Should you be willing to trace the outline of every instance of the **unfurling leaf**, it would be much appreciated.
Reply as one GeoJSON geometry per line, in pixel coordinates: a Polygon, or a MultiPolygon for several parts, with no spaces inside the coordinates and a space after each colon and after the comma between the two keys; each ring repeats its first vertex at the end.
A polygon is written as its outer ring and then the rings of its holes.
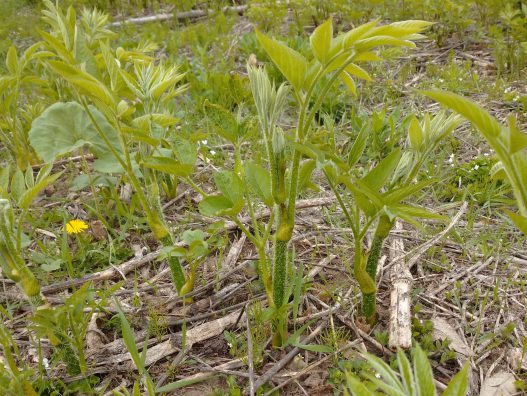
{"type": "Polygon", "coordinates": [[[278,68],[287,80],[289,81],[296,91],[300,91],[302,89],[306,76],[308,63],[304,57],[299,53],[286,45],[278,41],[268,37],[257,30],[256,33],[258,39],[273,62],[278,68]]]}

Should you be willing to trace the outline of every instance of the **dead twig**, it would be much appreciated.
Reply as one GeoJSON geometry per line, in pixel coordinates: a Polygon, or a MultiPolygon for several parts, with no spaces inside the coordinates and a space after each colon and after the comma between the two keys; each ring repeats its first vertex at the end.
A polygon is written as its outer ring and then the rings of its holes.
{"type": "MultiPolygon", "coordinates": [[[[212,10],[191,10],[186,12],[174,13],[164,13],[141,17],[130,18],[120,21],[116,21],[109,24],[110,27],[120,27],[127,24],[143,24],[153,22],[161,22],[174,19],[179,20],[194,19],[204,17],[215,11],[212,10]]],[[[248,6],[244,5],[239,6],[223,7],[221,11],[223,14],[228,13],[235,13],[242,14],[248,6]]]]}

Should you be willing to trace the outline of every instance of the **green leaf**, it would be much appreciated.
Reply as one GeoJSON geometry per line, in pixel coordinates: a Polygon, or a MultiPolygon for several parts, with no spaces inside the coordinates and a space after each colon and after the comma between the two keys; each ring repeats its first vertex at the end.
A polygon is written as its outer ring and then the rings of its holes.
{"type": "Polygon", "coordinates": [[[386,204],[396,204],[418,192],[424,188],[438,181],[436,179],[430,178],[412,185],[400,187],[389,191],[382,196],[386,204]]]}
{"type": "Polygon", "coordinates": [[[355,64],[352,63],[347,66],[346,66],[345,70],[347,73],[351,75],[367,81],[373,81],[373,79],[369,74],[369,73],[359,66],[355,64]]]}
{"type": "Polygon", "coordinates": [[[374,36],[374,37],[362,39],[355,43],[355,48],[359,51],[366,51],[374,47],[384,46],[405,47],[415,48],[415,45],[412,41],[396,38],[389,36],[374,36]]]}
{"type": "Polygon", "coordinates": [[[412,147],[413,148],[418,150],[421,146],[424,140],[424,135],[420,125],[419,122],[415,116],[412,116],[408,130],[409,137],[410,143],[412,147]]]}
{"type": "Polygon", "coordinates": [[[232,171],[221,171],[214,174],[214,180],[217,187],[224,196],[226,197],[234,204],[238,203],[244,199],[244,191],[242,182],[238,176],[232,171]]]}
{"type": "Polygon", "coordinates": [[[395,386],[391,385],[371,374],[365,374],[365,377],[380,390],[385,394],[391,396],[408,396],[404,391],[395,386]]]}
{"type": "Polygon", "coordinates": [[[374,62],[383,61],[383,58],[379,57],[376,53],[367,51],[368,52],[363,52],[357,55],[353,58],[355,62],[366,62],[364,61],[370,62],[374,62]]]}
{"type": "Polygon", "coordinates": [[[346,383],[348,388],[352,393],[353,396],[375,396],[376,394],[371,391],[364,385],[362,381],[361,381],[352,374],[348,372],[346,374],[346,383]]]}
{"type": "Polygon", "coordinates": [[[194,168],[193,165],[183,164],[176,160],[172,158],[159,156],[152,156],[144,159],[142,165],[147,168],[157,170],[157,171],[181,177],[188,177],[192,172],[194,168]]]}
{"type": "Polygon", "coordinates": [[[391,175],[396,168],[400,160],[401,156],[401,152],[400,148],[396,148],[396,149],[383,159],[379,163],[376,167],[369,172],[362,180],[374,190],[377,191],[384,185],[391,175]]]}
{"type": "Polygon", "coordinates": [[[191,379],[184,379],[173,382],[156,389],[156,393],[165,393],[170,392],[201,382],[205,381],[216,375],[211,373],[210,375],[205,375],[197,378],[191,379]]]}
{"type": "Polygon", "coordinates": [[[18,69],[18,60],[16,48],[14,45],[11,45],[7,52],[6,59],[6,66],[9,73],[14,76],[18,75],[19,70],[18,69]]]}
{"type": "Polygon", "coordinates": [[[48,272],[52,272],[57,270],[61,268],[62,260],[60,259],[55,259],[51,260],[48,260],[44,263],[40,265],[40,267],[43,271],[48,272]]]}
{"type": "Polygon", "coordinates": [[[416,218],[431,219],[442,221],[447,221],[448,217],[444,216],[431,212],[427,209],[409,205],[404,205],[400,204],[398,205],[390,205],[385,208],[386,212],[393,216],[397,216],[419,228],[422,225],[415,221],[416,218]]]}
{"type": "Polygon", "coordinates": [[[367,142],[368,135],[369,129],[365,126],[363,126],[360,131],[355,140],[348,154],[348,167],[352,167],[358,163],[364,152],[367,142]]]}
{"type": "Polygon", "coordinates": [[[28,167],[25,172],[24,177],[25,175],[25,184],[27,188],[30,188],[34,186],[35,182],[34,178],[33,169],[30,167],[28,167]]]}
{"type": "Polygon", "coordinates": [[[185,139],[181,137],[176,136],[174,140],[174,150],[176,155],[178,159],[181,163],[190,165],[194,166],[196,162],[197,158],[197,150],[196,145],[185,139]]]}
{"type": "Polygon", "coordinates": [[[379,18],[369,22],[361,25],[353,29],[342,35],[342,47],[345,49],[350,48],[355,42],[363,37],[375,27],[379,21],[379,18]]]}
{"type": "Polygon", "coordinates": [[[508,118],[508,122],[509,128],[503,132],[507,133],[506,140],[507,144],[508,152],[511,155],[523,150],[527,147],[527,135],[519,130],[517,126],[515,117],[511,116],[508,118]]]}
{"type": "Polygon", "coordinates": [[[302,55],[284,44],[266,36],[256,29],[256,36],[268,55],[288,81],[289,81],[296,91],[300,91],[302,89],[305,79],[307,71],[308,63],[302,55]]]}
{"type": "Polygon", "coordinates": [[[26,190],[25,180],[23,172],[17,167],[11,179],[10,190],[11,194],[14,200],[18,202],[26,190]]]}
{"type": "Polygon", "coordinates": [[[240,212],[243,207],[243,203],[236,205],[228,198],[221,194],[218,195],[208,196],[201,201],[198,206],[201,213],[206,216],[213,217],[225,215],[235,215],[240,212]]]}
{"type": "Polygon", "coordinates": [[[45,177],[45,178],[26,191],[24,193],[17,202],[18,206],[23,209],[27,210],[33,200],[41,191],[54,182],[61,176],[63,172],[61,172],[53,175],[45,177]]]}
{"type": "Polygon", "coordinates": [[[53,70],[62,77],[75,86],[83,93],[93,100],[101,101],[105,104],[110,106],[114,105],[114,99],[111,93],[105,85],[94,77],[86,72],[60,61],[48,61],[48,63],[53,70]]]}
{"type": "Polygon", "coordinates": [[[418,344],[414,351],[414,374],[417,385],[417,388],[420,395],[434,396],[436,395],[436,391],[433,379],[433,374],[428,358],[426,354],[418,344]]]}
{"type": "MultiPolygon", "coordinates": [[[[100,135],[82,106],[76,102],[70,102],[64,103],[60,102],[52,105],[33,121],[29,134],[29,140],[36,153],[46,162],[51,162],[58,157],[72,152],[85,146],[96,156],[100,156],[110,151],[108,147],[100,135]]],[[[92,106],[88,106],[95,121],[114,149],[120,152],[120,144],[118,134],[99,111],[92,106]]]]}
{"type": "Polygon", "coordinates": [[[152,122],[162,127],[169,127],[178,123],[180,119],[167,114],[157,113],[147,114],[134,118],[132,122],[133,125],[143,129],[146,129],[150,122],[152,122]]]}
{"type": "Polygon", "coordinates": [[[355,96],[357,95],[356,85],[354,81],[350,75],[346,72],[344,70],[339,76],[339,77],[344,83],[352,95],[355,96]]]}
{"type": "Polygon", "coordinates": [[[367,216],[372,217],[385,205],[381,195],[377,191],[372,190],[370,186],[359,179],[353,179],[349,177],[340,177],[339,181],[344,184],[353,195],[359,208],[364,211],[367,216]]]}
{"type": "Polygon", "coordinates": [[[308,344],[294,343],[293,345],[298,348],[313,352],[320,353],[329,353],[333,352],[333,348],[330,347],[326,345],[308,344]]]}
{"type": "Polygon", "coordinates": [[[135,341],[134,334],[127,319],[126,318],[117,300],[115,300],[117,310],[120,321],[123,339],[129,353],[139,372],[142,374],[144,370],[144,366],[142,365],[142,361],[135,341]]]}
{"type": "MultiPolygon", "coordinates": [[[[374,355],[370,354],[364,354],[368,362],[378,373],[388,385],[393,387],[400,391],[404,391],[404,390],[396,374],[391,368],[388,364],[387,364],[381,359],[374,355]]],[[[421,395],[427,395],[429,394],[423,393],[421,395]]]]}
{"type": "Polygon", "coordinates": [[[332,19],[330,18],[316,28],[310,37],[310,42],[313,53],[315,57],[321,64],[325,64],[328,60],[328,56],[331,44],[333,33],[332,19]]]}
{"type": "Polygon", "coordinates": [[[265,204],[267,206],[271,208],[274,203],[273,197],[271,191],[271,181],[269,171],[258,165],[252,162],[246,162],[244,165],[244,174],[248,185],[251,191],[253,191],[265,204]]]}
{"type": "Polygon", "coordinates": [[[524,233],[527,237],[527,217],[523,216],[522,215],[508,210],[504,210],[504,211],[509,217],[520,231],[524,233]]]}
{"type": "Polygon", "coordinates": [[[456,94],[448,92],[435,90],[437,91],[418,91],[424,95],[425,95],[460,114],[476,126],[493,147],[497,143],[497,139],[500,133],[501,127],[494,117],[492,117],[489,113],[474,102],[456,94]]]}
{"type": "Polygon", "coordinates": [[[298,190],[300,193],[310,188],[318,192],[318,186],[311,181],[313,171],[316,167],[316,161],[312,159],[303,161],[300,167],[298,185],[298,190]]]}
{"type": "Polygon", "coordinates": [[[368,33],[372,35],[384,35],[393,37],[398,38],[406,38],[415,34],[421,32],[435,23],[419,20],[407,20],[405,21],[395,22],[388,25],[380,26],[376,28],[368,33]]]}
{"type": "Polygon", "coordinates": [[[467,391],[468,381],[468,369],[469,365],[467,361],[463,367],[451,380],[447,386],[447,388],[443,391],[442,396],[465,396],[467,391]]]}
{"type": "Polygon", "coordinates": [[[400,349],[398,349],[397,354],[397,362],[400,374],[401,374],[402,381],[405,391],[408,396],[412,396],[416,395],[415,390],[415,383],[412,370],[411,365],[409,361],[404,352],[400,349]]]}
{"type": "Polygon", "coordinates": [[[5,193],[6,195],[9,188],[9,183],[10,171],[11,169],[9,164],[2,168],[0,168],[0,198],[2,198],[5,193]]]}

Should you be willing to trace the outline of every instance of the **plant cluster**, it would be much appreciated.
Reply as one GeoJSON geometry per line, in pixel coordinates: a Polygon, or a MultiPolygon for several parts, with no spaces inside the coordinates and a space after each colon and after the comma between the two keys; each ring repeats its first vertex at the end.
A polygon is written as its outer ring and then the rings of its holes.
{"type": "MultiPolygon", "coordinates": [[[[447,34],[430,22],[415,19],[382,24],[378,18],[337,33],[326,1],[291,2],[295,33],[301,32],[309,19],[317,24],[308,41],[300,39],[284,43],[259,30],[242,44],[259,54],[248,59],[245,77],[208,69],[206,50],[210,43],[196,32],[192,36],[202,60],[182,67],[156,57],[157,46],[145,41],[132,48],[115,45],[116,34],[108,28],[108,15],[95,9],[80,12],[43,0],[42,18],[47,28],[39,32],[40,40],[22,51],[12,44],[5,55],[5,74],[0,77],[0,143],[10,165],[0,168],[0,265],[3,275],[16,284],[31,305],[29,332],[41,352],[42,342],[51,349],[51,363],[40,358],[38,372],[25,362],[7,326],[0,324],[0,342],[4,358],[0,362],[0,385],[11,394],[56,394],[68,385],[42,381],[50,366],[82,380],[76,382],[78,392],[94,392],[85,345],[88,326],[101,313],[115,312],[118,327],[138,374],[132,386],[133,395],[171,392],[183,385],[177,382],[157,387],[146,364],[148,333],[140,353],[132,327],[117,300],[109,301],[120,284],[101,292],[86,283],[57,305],[44,298],[37,268],[49,273],[65,265],[68,277],[74,279],[72,252],[82,255],[89,241],[81,235],[93,227],[84,216],[60,220],[63,230],[51,248],[36,238],[29,222],[32,205],[44,191],[72,176],[70,191],[92,193],[93,207],[86,206],[110,240],[118,237],[111,226],[135,222],[152,236],[153,244],[159,245],[159,261],[165,260],[178,300],[187,305],[201,279],[205,258],[218,249],[222,225],[230,221],[243,233],[257,254],[256,275],[266,301],[253,304],[247,310],[255,331],[243,342],[231,331],[224,331],[232,356],[246,358],[250,350],[257,365],[263,361],[267,335],[275,349],[294,347],[320,353],[333,352],[344,333],[333,332],[328,338],[333,346],[304,344],[299,339],[310,323],[299,325],[296,321],[308,278],[293,243],[297,222],[297,201],[309,191],[329,191],[338,206],[340,219],[350,230],[350,262],[341,260],[360,291],[359,319],[372,327],[378,322],[377,299],[381,254],[398,219],[422,230],[428,221],[443,223],[449,218],[420,204],[427,190],[443,180],[428,172],[431,160],[464,118],[477,128],[495,153],[496,160],[477,160],[457,169],[453,179],[474,187],[468,193],[476,196],[489,175],[512,189],[513,201],[503,212],[527,236],[527,138],[512,115],[504,125],[474,102],[447,91],[420,91],[454,112],[410,113],[404,109],[372,111],[358,107],[348,114],[346,106],[331,114],[337,97],[357,101],[364,83],[374,81],[370,65],[382,61],[381,51],[414,48],[426,29],[434,29],[438,42],[447,34]],[[183,188],[200,197],[188,207],[217,223],[205,230],[173,225],[166,216],[164,202],[179,199],[183,188]],[[188,93],[204,131],[191,131],[188,93]],[[230,149],[223,159],[209,143],[209,139],[230,149]],[[200,171],[204,163],[213,163],[215,172],[206,180],[200,171]],[[56,163],[69,158],[70,168],[59,173],[56,163]],[[27,247],[32,241],[42,252],[29,254],[27,247]]],[[[432,372],[426,353],[417,345],[413,352],[413,365],[403,350],[396,353],[397,372],[375,356],[364,355],[366,363],[361,369],[340,371],[343,394],[436,395],[432,372]]],[[[276,30],[275,22],[285,17],[282,1],[249,2],[249,16],[267,30],[276,30]]],[[[461,5],[451,2],[426,1],[428,8],[415,1],[404,1],[398,16],[404,16],[412,6],[427,15],[482,7],[480,0],[461,5]]],[[[521,39],[525,10],[508,3],[503,14],[507,45],[521,39]]],[[[373,10],[364,1],[351,7],[344,1],[335,3],[337,15],[357,12],[356,19],[369,18],[373,10]]],[[[462,395],[466,393],[468,364],[448,384],[443,395],[462,395]]],[[[508,50],[506,68],[521,69],[522,53],[508,50]]],[[[167,323],[159,324],[154,311],[148,328],[161,340],[167,323]]],[[[156,1],[137,1],[141,7],[155,8],[156,1]]],[[[109,6],[112,1],[85,1],[90,4],[109,6]]],[[[240,391],[232,379],[228,382],[233,394],[240,391]]],[[[10,318],[9,308],[2,308],[1,317],[10,318]]],[[[195,5],[191,0],[180,7],[186,9],[195,5]]],[[[131,394],[124,388],[115,395],[131,394]]],[[[186,328],[183,324],[183,353],[186,328]]]]}

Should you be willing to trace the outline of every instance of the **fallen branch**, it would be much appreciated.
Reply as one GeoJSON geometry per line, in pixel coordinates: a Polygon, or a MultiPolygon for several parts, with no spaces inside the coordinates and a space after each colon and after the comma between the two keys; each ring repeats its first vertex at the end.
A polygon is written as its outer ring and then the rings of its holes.
{"type": "MultiPolygon", "coordinates": [[[[407,349],[411,348],[411,316],[410,293],[411,287],[413,280],[410,273],[410,269],[428,249],[434,245],[448,233],[459,220],[466,210],[468,205],[465,201],[448,226],[442,231],[429,240],[407,254],[397,254],[397,252],[402,252],[404,248],[400,239],[396,238],[393,243],[392,250],[393,258],[391,264],[387,267],[392,267],[393,283],[390,306],[389,345],[390,349],[395,350],[399,348],[407,349]],[[405,260],[409,257],[408,261],[405,260]]],[[[402,225],[398,222],[398,229],[402,230],[402,225]]]]}
{"type": "MultiPolygon", "coordinates": [[[[389,348],[396,351],[398,348],[407,349],[411,348],[412,342],[410,296],[410,292],[413,281],[412,275],[404,262],[396,260],[404,253],[404,244],[402,238],[396,237],[392,239],[390,254],[390,260],[397,263],[393,267],[391,273],[391,278],[393,286],[390,297],[390,312],[389,335],[389,348]]],[[[402,230],[402,223],[398,220],[395,225],[395,230],[402,230]]]]}
{"type": "MultiPolygon", "coordinates": [[[[204,17],[215,11],[213,10],[190,10],[190,11],[175,13],[164,13],[141,17],[130,18],[120,21],[116,21],[109,24],[110,27],[119,27],[128,24],[143,24],[153,22],[161,22],[174,19],[179,20],[194,19],[204,17]]],[[[240,6],[227,6],[222,8],[221,11],[223,14],[228,13],[236,13],[241,14],[246,10],[247,6],[245,4],[240,6]]]]}

